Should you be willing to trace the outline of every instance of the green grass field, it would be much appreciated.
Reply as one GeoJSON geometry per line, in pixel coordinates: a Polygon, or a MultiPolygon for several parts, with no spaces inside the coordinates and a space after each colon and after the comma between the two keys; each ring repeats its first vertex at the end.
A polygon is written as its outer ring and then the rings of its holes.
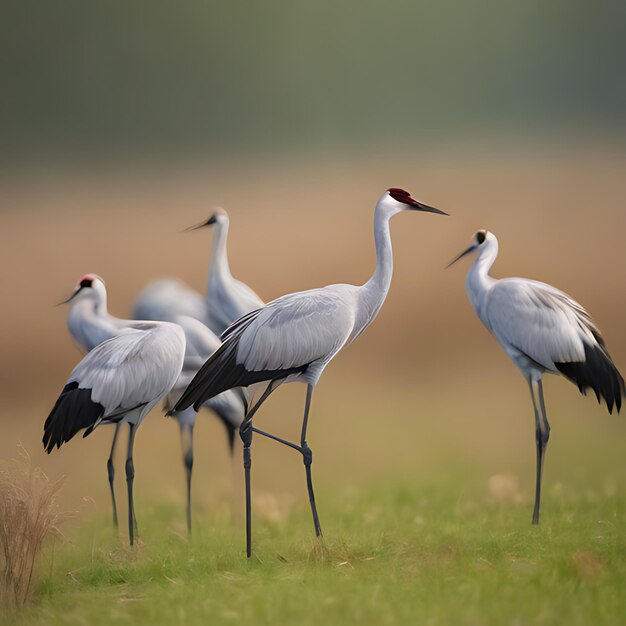
{"type": "Polygon", "coordinates": [[[3,618],[9,625],[128,624],[400,624],[623,624],[626,613],[626,502],[620,491],[569,490],[557,486],[546,493],[542,525],[531,527],[529,502],[496,504],[479,481],[472,480],[460,467],[441,480],[424,480],[419,484],[382,484],[346,491],[324,489],[320,502],[326,536],[322,545],[313,539],[308,509],[302,505],[282,520],[273,522],[258,514],[254,530],[254,557],[246,562],[241,521],[231,520],[224,507],[198,520],[191,541],[181,532],[180,509],[140,507],[143,542],[134,551],[124,546],[125,536],[114,537],[108,520],[99,515],[72,530],[72,540],[45,553],[34,602],[21,614],[3,618]]]}
{"type": "MultiPolygon", "coordinates": [[[[626,613],[626,498],[623,445],[626,424],[621,416],[608,417],[592,398],[582,399],[566,382],[550,381],[553,432],[547,457],[540,527],[530,525],[534,479],[533,427],[523,386],[512,384],[495,385],[490,393],[493,408],[486,412],[481,402],[459,403],[466,393],[445,394],[434,385],[415,411],[410,393],[376,394],[338,393],[330,383],[320,394],[311,431],[317,499],[325,537],[322,545],[315,540],[307,500],[301,459],[284,447],[260,438],[253,445],[254,557],[246,561],[238,474],[231,475],[220,424],[204,416],[198,425],[194,482],[194,534],[187,538],[183,505],[183,477],[176,424],[157,415],[148,419],[137,442],[136,502],[141,541],[132,551],[127,545],[123,461],[119,458],[117,486],[122,528],[115,534],[109,516],[109,497],[104,466],[110,439],[106,432],[75,442],[48,458],[39,451],[40,424],[17,420],[8,437],[36,451],[33,460],[53,477],[65,474],[60,506],[78,512],[62,528],[65,539],[48,545],[39,564],[31,601],[20,614],[0,614],[1,626],[147,624],[380,624],[471,625],[623,624],[626,613]]],[[[299,423],[291,417],[303,391],[293,386],[274,398],[260,423],[287,437],[296,437],[299,423]]]]}
{"type": "MultiPolygon", "coordinates": [[[[229,157],[172,172],[71,172],[67,178],[46,173],[5,179],[0,195],[7,205],[2,286],[14,298],[3,308],[0,433],[0,463],[17,456],[19,443],[52,480],[66,476],[60,495],[60,508],[79,512],[62,529],[65,539],[45,548],[28,606],[19,614],[0,613],[1,626],[203,624],[417,624],[421,626],[582,624],[626,624],[626,424],[624,413],[612,416],[562,378],[545,382],[552,433],[546,459],[541,526],[530,526],[535,460],[533,411],[525,382],[472,312],[462,285],[468,266],[442,271],[478,227],[496,231],[503,247],[494,275],[525,275],[560,286],[587,307],[600,324],[617,365],[626,364],[626,341],[623,329],[626,291],[617,287],[626,267],[624,192],[626,152],[614,142],[512,143],[503,136],[501,141],[417,150],[415,145],[353,154],[281,160],[229,157]],[[255,438],[253,457],[254,559],[245,560],[243,521],[229,506],[242,500],[231,474],[223,429],[215,419],[203,413],[195,430],[194,536],[187,539],[183,511],[183,474],[177,425],[155,409],[137,435],[135,494],[142,544],[130,551],[123,528],[117,537],[111,529],[105,467],[112,430],[103,428],[46,456],[41,447],[42,425],[79,355],[65,332],[66,309],[51,306],[68,295],[76,278],[94,270],[107,279],[112,314],[127,317],[137,291],[156,276],[179,276],[199,291],[205,287],[210,238],[177,236],[176,231],[201,220],[215,201],[232,210],[233,226],[229,248],[234,274],[254,287],[267,300],[289,292],[341,281],[360,284],[373,268],[371,210],[380,190],[404,182],[425,200],[451,212],[450,220],[398,218],[392,227],[396,268],[392,288],[379,318],[357,342],[331,363],[315,393],[309,430],[318,503],[325,536],[323,547],[314,541],[301,462],[292,451],[255,438]]],[[[293,441],[299,437],[304,387],[288,384],[270,398],[256,425],[293,441]]],[[[123,444],[118,452],[117,489],[122,521],[125,513],[123,444]]]]}

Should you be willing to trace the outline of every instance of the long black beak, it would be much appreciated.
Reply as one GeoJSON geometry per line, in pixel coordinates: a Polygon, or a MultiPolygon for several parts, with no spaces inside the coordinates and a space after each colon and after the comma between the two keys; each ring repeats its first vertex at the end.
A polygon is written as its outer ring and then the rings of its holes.
{"type": "Polygon", "coordinates": [[[180,232],[188,232],[196,230],[210,226],[216,223],[216,218],[215,214],[214,214],[207,220],[201,223],[187,228],[180,232]]]}
{"type": "Polygon", "coordinates": [[[476,243],[472,245],[458,255],[447,265],[445,269],[449,268],[450,267],[462,258],[474,251],[477,247],[476,243]]]}
{"type": "Polygon", "coordinates": [[[415,200],[413,200],[409,206],[414,210],[419,210],[421,211],[434,213],[442,215],[449,216],[449,214],[443,211],[425,204],[415,200]]]}
{"type": "Polygon", "coordinates": [[[75,290],[67,299],[56,304],[53,306],[60,306],[68,303],[74,299],[82,289],[84,287],[80,286],[75,289],[75,290]]]}

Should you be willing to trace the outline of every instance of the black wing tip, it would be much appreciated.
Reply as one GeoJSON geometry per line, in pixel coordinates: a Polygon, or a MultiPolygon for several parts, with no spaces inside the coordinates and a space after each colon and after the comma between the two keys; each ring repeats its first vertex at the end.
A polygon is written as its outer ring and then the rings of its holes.
{"type": "Polygon", "coordinates": [[[623,378],[603,344],[592,346],[585,344],[585,361],[575,363],[554,363],[559,372],[575,384],[583,395],[587,395],[587,390],[592,389],[599,404],[604,399],[608,412],[612,415],[614,407],[619,414],[622,406],[622,397],[626,395],[626,386],[623,378]]]}
{"type": "MultiPolygon", "coordinates": [[[[198,412],[206,401],[228,390],[245,387],[265,381],[280,380],[294,374],[299,374],[305,371],[310,364],[283,369],[252,371],[247,370],[243,364],[237,363],[236,356],[238,344],[238,337],[236,336],[227,340],[213,353],[196,374],[182,395],[173,408],[174,411],[181,411],[193,405],[194,409],[198,412]]],[[[244,408],[248,409],[248,400],[241,391],[244,408]]]]}
{"type": "Polygon", "coordinates": [[[55,447],[58,448],[60,444],[51,442],[51,435],[47,432],[45,432],[42,441],[43,446],[45,451],[49,456],[55,447]]]}
{"type": "Polygon", "coordinates": [[[232,378],[232,371],[237,368],[235,356],[238,342],[232,339],[224,342],[207,360],[198,371],[181,396],[170,411],[177,412],[184,410],[193,405],[197,412],[205,401],[235,385],[228,384],[232,378]]]}
{"type": "Polygon", "coordinates": [[[60,448],[62,444],[69,441],[82,429],[87,428],[86,436],[91,432],[95,424],[104,412],[104,407],[100,404],[91,400],[91,389],[79,388],[78,382],[74,381],[65,386],[44,424],[44,433],[42,441],[45,450],[49,455],[54,448],[60,448]]]}

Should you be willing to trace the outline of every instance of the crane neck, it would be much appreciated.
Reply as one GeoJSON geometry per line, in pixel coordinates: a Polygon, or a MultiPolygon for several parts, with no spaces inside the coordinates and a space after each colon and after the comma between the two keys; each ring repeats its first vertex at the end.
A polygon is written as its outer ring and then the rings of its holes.
{"type": "Polygon", "coordinates": [[[497,241],[491,240],[482,247],[474,263],[467,274],[466,283],[466,288],[471,304],[482,320],[486,303],[486,296],[497,280],[488,274],[497,257],[498,251],[498,246],[497,241]]]}
{"type": "Polygon", "coordinates": [[[101,296],[97,299],[91,298],[87,298],[80,300],[72,305],[71,313],[76,316],[86,320],[105,320],[110,317],[108,312],[106,296],[101,296]]]}
{"type": "Polygon", "coordinates": [[[213,239],[211,259],[208,281],[210,285],[213,278],[217,276],[224,278],[230,278],[231,274],[228,261],[227,244],[229,225],[228,220],[216,222],[213,239]]]}
{"type": "Polygon", "coordinates": [[[109,314],[106,307],[106,299],[103,303],[100,299],[86,298],[75,303],[70,310],[67,321],[68,327],[72,335],[84,351],[88,352],[102,342],[116,335],[119,329],[123,327],[123,321],[109,314]]]}
{"type": "Polygon", "coordinates": [[[100,296],[100,297],[95,303],[94,310],[97,315],[104,316],[108,316],[108,310],[107,295],[105,294],[100,296]]]}
{"type": "Polygon", "coordinates": [[[384,302],[390,287],[393,271],[393,255],[389,223],[391,214],[382,210],[379,204],[376,209],[374,216],[374,234],[376,254],[376,268],[369,280],[361,288],[361,303],[368,318],[367,324],[375,317],[384,302]]]}

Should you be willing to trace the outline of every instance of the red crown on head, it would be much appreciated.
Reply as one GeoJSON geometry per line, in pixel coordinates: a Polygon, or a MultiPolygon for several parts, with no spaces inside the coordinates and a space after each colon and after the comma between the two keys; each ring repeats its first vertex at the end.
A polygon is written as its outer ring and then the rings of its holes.
{"type": "Polygon", "coordinates": [[[398,202],[410,205],[416,201],[414,200],[409,192],[400,188],[389,188],[388,192],[392,198],[398,202]]]}

